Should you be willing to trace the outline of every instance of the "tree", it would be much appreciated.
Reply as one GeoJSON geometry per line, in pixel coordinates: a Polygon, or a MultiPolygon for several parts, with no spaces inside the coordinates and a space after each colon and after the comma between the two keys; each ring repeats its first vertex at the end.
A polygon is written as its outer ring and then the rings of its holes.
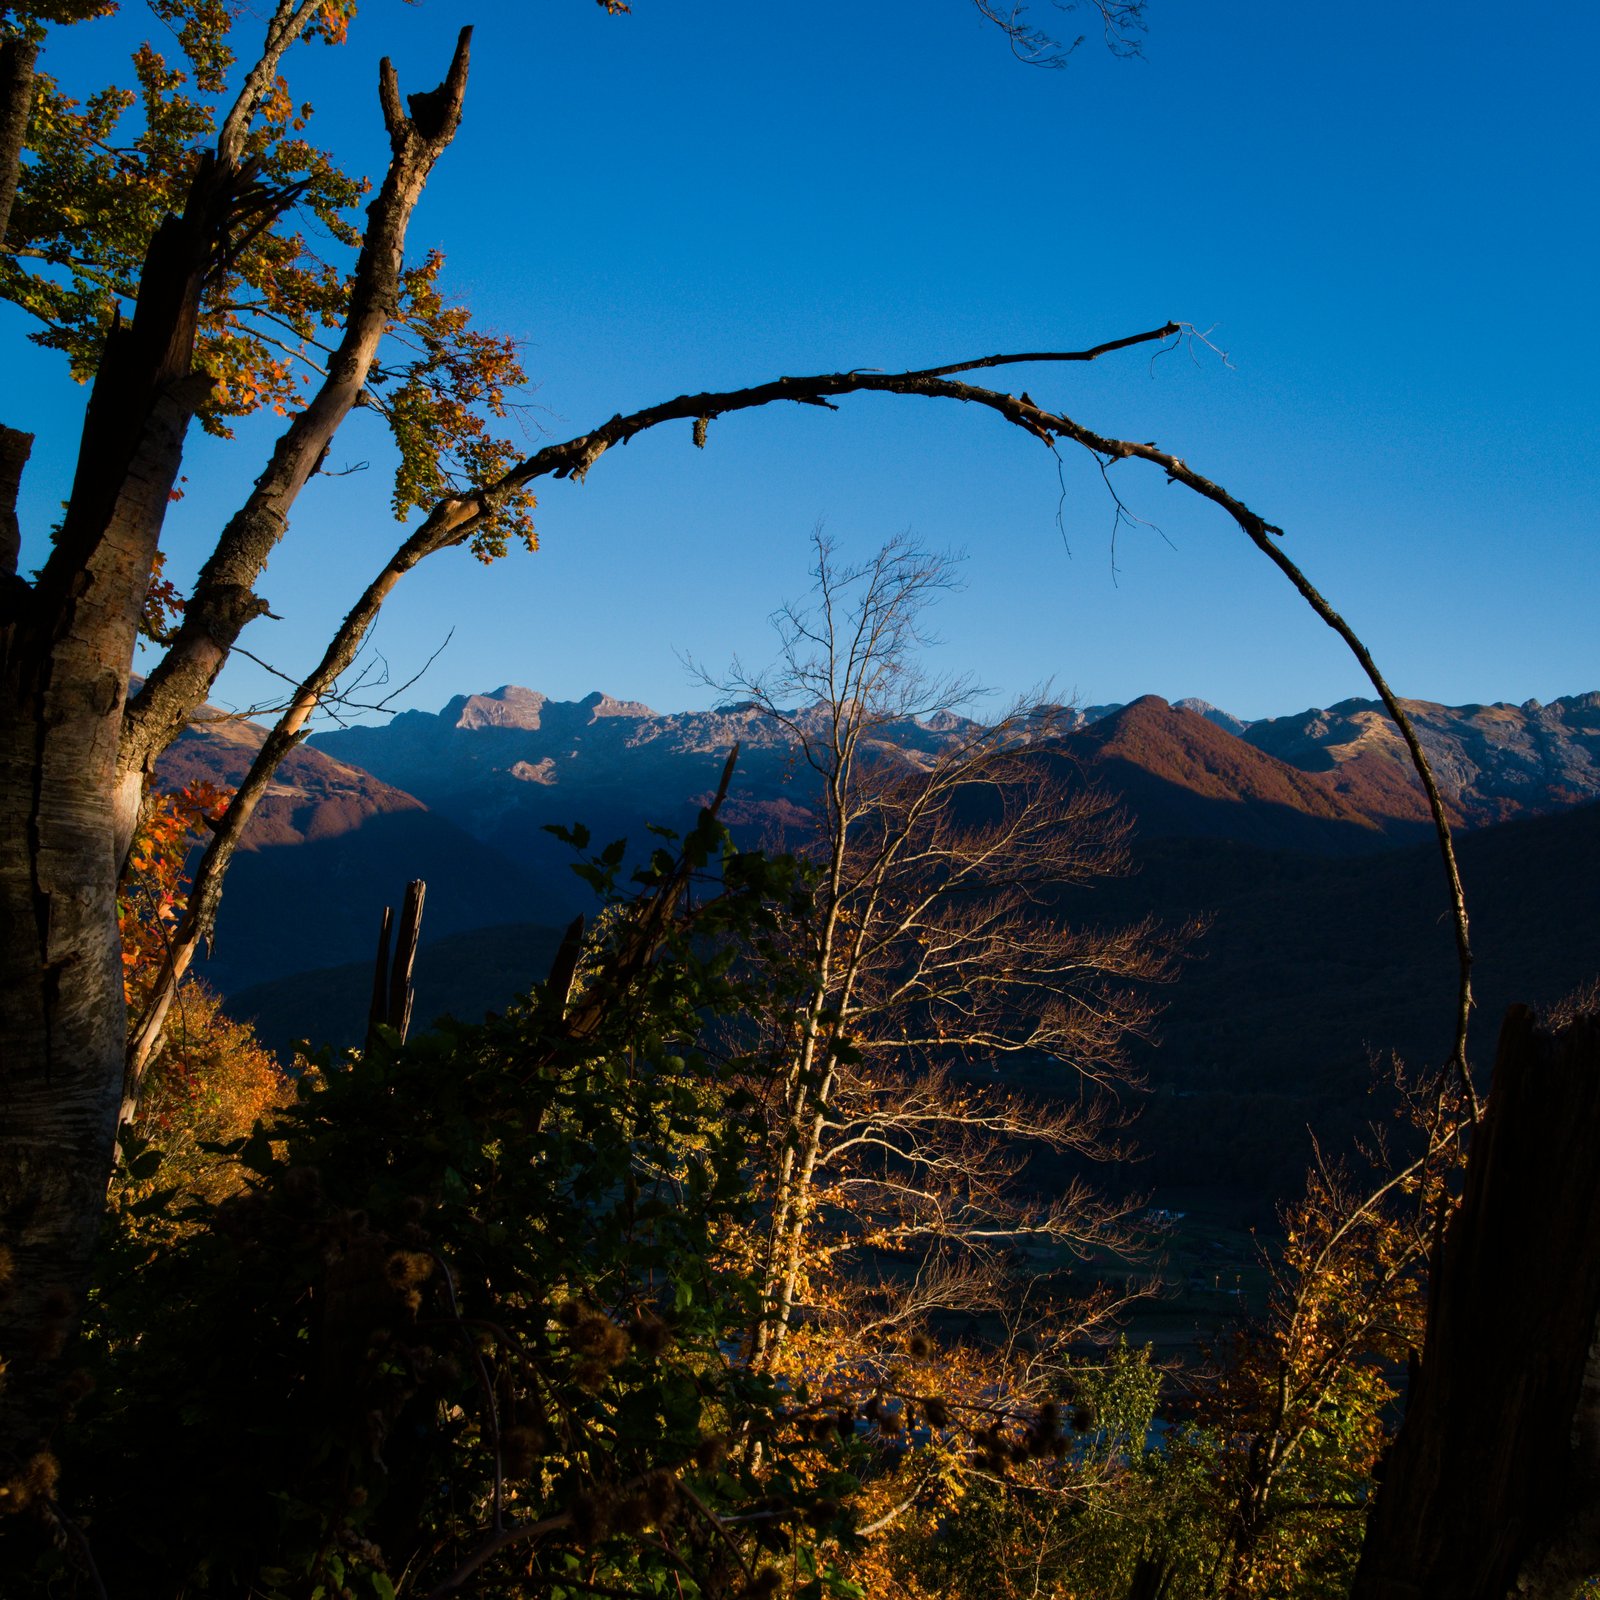
{"type": "Polygon", "coordinates": [[[1393,1379],[1420,1338],[1428,1247],[1455,1145],[1447,1140],[1397,1172],[1380,1170],[1357,1177],[1317,1154],[1303,1197],[1280,1211],[1285,1243],[1270,1259],[1272,1292],[1265,1318],[1237,1330],[1199,1401],[1200,1420],[1209,1431],[1210,1506],[1215,1553],[1199,1593],[1234,1600],[1285,1593],[1343,1595],[1349,1583],[1373,1475],[1389,1441],[1388,1416],[1398,1396],[1393,1379]]]}
{"type": "MultiPolygon", "coordinates": [[[[803,993],[783,996],[768,1018],[787,1066],[770,1093],[765,1309],[752,1338],[757,1364],[770,1364],[802,1305],[836,1354],[906,1336],[942,1312],[996,1312],[1007,1302],[1015,1248],[1026,1240],[1080,1254],[1121,1241],[1122,1210],[1074,1176],[1048,1202],[1033,1199],[1021,1177],[1031,1154],[1047,1151],[1083,1164],[1114,1154],[1132,1079],[1125,1047],[1153,1018],[1147,988],[1170,978],[1181,939],[1149,924],[1090,929],[1067,926],[1054,901],[1063,890],[1127,871],[1126,822],[1112,795],[1068,772],[1048,741],[1063,728],[1058,708],[1021,703],[990,723],[957,715],[974,696],[966,680],[928,676],[917,663],[927,607],[952,581],[951,562],[901,538],[859,567],[840,566],[822,534],[815,536],[814,604],[779,611],[780,662],[772,672],[727,682],[788,731],[815,802],[816,828],[802,848],[817,872],[813,902],[791,935],[790,957],[804,974],[803,993]],[[853,1315],[829,1315],[823,1301],[857,1300],[853,1315]]],[[[1063,1345],[1082,1325],[1070,1321],[1053,1331],[1063,1345]]]]}
{"type": "MultiPolygon", "coordinates": [[[[301,135],[309,109],[292,100],[281,68],[298,40],[340,41],[355,0],[275,0],[260,44],[241,60],[231,46],[232,13],[214,0],[158,0],[187,60],[182,70],[147,48],[134,57],[135,88],[113,86],[76,106],[34,64],[52,29],[114,9],[114,0],[32,0],[6,6],[0,80],[0,291],[40,319],[40,337],[92,382],[73,487],[49,557],[31,580],[18,571],[16,495],[31,439],[12,427],[0,432],[0,1028],[6,1040],[0,1205],[14,1261],[12,1293],[0,1313],[0,1349],[11,1364],[0,1404],[0,1448],[42,1427],[47,1389],[28,1350],[48,1300],[85,1277],[110,1168],[119,1107],[134,1099],[180,981],[214,921],[226,866],[277,764],[336,686],[395,584],[432,553],[468,545],[487,559],[530,530],[531,486],[541,478],[583,478],[613,446],[670,421],[692,423],[700,441],[716,416],[780,402],[827,406],[857,391],[917,395],[978,405],[1055,450],[1063,439],[1087,450],[1101,467],[1142,459],[1221,507],[1356,649],[1428,781],[1448,861],[1445,815],[1408,722],[1368,655],[1277,546],[1278,530],[1225,490],[1157,446],[1106,437],[1062,414],[957,376],[1020,362],[1077,362],[1185,336],[1175,321],[1081,350],[999,354],[898,374],[855,368],[724,391],[684,393],[517,458],[489,425],[516,376],[512,351],[475,333],[438,291],[439,259],[405,266],[406,227],[418,196],[454,134],[466,89],[470,35],[464,31],[441,86],[403,101],[394,69],[383,62],[377,87],[391,154],[359,229],[343,214],[362,189],[301,135]],[[246,626],[266,609],[255,584],[337,430],[358,404],[386,414],[401,454],[395,509],[422,512],[353,603],[318,664],[301,679],[211,839],[145,1015],[130,1041],[116,950],[116,896],[155,761],[203,700],[246,626]],[[190,423],[226,434],[230,418],[265,406],[288,418],[251,493],[223,529],[176,626],[164,626],[147,605],[190,423]],[[292,219],[307,208],[355,260],[346,265],[321,261],[292,219]],[[131,655],[142,625],[166,648],[140,690],[130,694],[131,655]],[[118,119],[136,106],[134,130],[117,144],[118,119]],[[415,348],[385,345],[400,330],[415,348]]],[[[1469,955],[1458,887],[1452,878],[1464,975],[1469,955]]]]}

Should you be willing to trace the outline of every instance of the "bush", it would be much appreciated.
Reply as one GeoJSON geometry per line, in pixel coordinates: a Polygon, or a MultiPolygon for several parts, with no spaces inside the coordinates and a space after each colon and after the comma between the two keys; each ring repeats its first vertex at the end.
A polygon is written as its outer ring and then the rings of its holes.
{"type": "Polygon", "coordinates": [[[496,1596],[668,1591],[686,1595],[761,1592],[763,1564],[803,1573],[802,1594],[840,1588],[808,1551],[813,1528],[842,1535],[843,1443],[835,1431],[793,1427],[807,1398],[751,1373],[738,1356],[756,1308],[756,1285],[728,1251],[749,1215],[747,1083],[758,1064],[715,1053],[707,1042],[748,1000],[732,962],[795,887],[792,864],[733,853],[709,813],[676,858],[660,849],[635,899],[616,896],[617,845],[584,869],[619,908],[604,918],[580,988],[558,976],[500,1019],[444,1031],[305,1074],[294,1104],[230,1145],[197,1140],[215,1181],[185,1199],[135,1141],[132,1164],[150,1190],[121,1209],[89,1316],[92,1361],[69,1381],[75,1415],[60,1437],[61,1492],[37,1498],[63,1544],[35,1562],[52,1594],[90,1585],[88,1551],[110,1593],[313,1596],[446,1593],[470,1574],[473,1594],[496,1596]],[[719,887],[691,904],[692,883],[720,851],[719,887]]]}

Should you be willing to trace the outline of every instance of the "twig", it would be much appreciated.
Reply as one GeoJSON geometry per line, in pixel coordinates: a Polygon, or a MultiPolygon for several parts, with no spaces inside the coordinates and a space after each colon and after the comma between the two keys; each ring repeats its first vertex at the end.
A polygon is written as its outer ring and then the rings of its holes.
{"type": "Polygon", "coordinates": [[[501,1439],[493,1387],[482,1354],[467,1328],[459,1310],[452,1272],[440,1256],[430,1250],[430,1257],[442,1273],[448,1296],[451,1315],[464,1342],[472,1355],[484,1393],[494,1454],[493,1527],[497,1535],[503,1532],[503,1498],[504,1484],[501,1439]]]}

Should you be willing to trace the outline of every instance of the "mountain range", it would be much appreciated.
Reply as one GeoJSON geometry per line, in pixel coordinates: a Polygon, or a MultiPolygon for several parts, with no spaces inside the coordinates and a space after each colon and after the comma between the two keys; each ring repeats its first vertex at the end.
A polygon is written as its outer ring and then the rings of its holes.
{"type": "MultiPolygon", "coordinates": [[[[711,788],[721,759],[736,741],[742,750],[734,797],[754,814],[806,803],[793,781],[789,733],[749,701],[706,711],[663,714],[597,693],[575,702],[554,701],[535,691],[508,685],[489,693],[455,697],[437,714],[409,710],[382,726],[357,726],[316,734],[312,747],[394,785],[514,855],[525,849],[531,819],[558,820],[575,805],[634,814],[646,798],[668,800],[698,796],[711,788]]],[[[1156,798],[1138,772],[1195,796],[1268,805],[1398,839],[1427,816],[1403,741],[1377,701],[1348,700],[1326,709],[1248,722],[1200,701],[1165,702],[1151,695],[1127,705],[1044,708],[1051,730],[1074,757],[1117,763],[1118,777],[1135,783],[1146,803],[1156,798]]],[[[1425,701],[1403,701],[1459,820],[1474,826],[1600,799],[1600,695],[1599,691],[1539,704],[1448,707],[1425,701]]],[[[890,725],[881,738],[913,759],[970,731],[970,719],[947,715],[890,725]]],[[[1135,809],[1151,825],[1149,809],[1119,780],[1135,809]]]]}
{"type": "MultiPolygon", "coordinates": [[[[1038,755],[1067,783],[1101,783],[1120,795],[1135,821],[1137,872],[1077,896],[1068,909],[1083,921],[1209,915],[1213,925],[1170,997],[1160,1045],[1141,1061],[1155,1092],[1143,1124],[1150,1182],[1216,1184],[1219,1173],[1257,1198],[1282,1191],[1304,1164],[1308,1127],[1347,1142],[1374,1108],[1367,1096],[1371,1055],[1392,1049],[1426,1062],[1447,1042],[1454,966],[1431,822],[1399,737],[1375,702],[1358,701],[1249,723],[1204,704],[1146,697],[1123,706],[1059,710],[1039,722],[1038,755]]],[[[811,797],[784,730],[750,703],[670,715],[598,694],[571,703],[511,686],[453,700],[439,713],[404,712],[387,725],[322,732],[286,761],[232,871],[208,976],[279,1048],[306,1034],[340,1045],[360,1037],[378,916],[413,876],[429,881],[416,1013],[478,1015],[541,977],[560,924],[593,903],[547,825],[585,822],[598,844],[622,836],[647,845],[646,823],[684,828],[712,790],[734,741],[742,751],[725,817],[751,839],[796,840],[809,826],[811,797]]],[[[1408,704],[1461,831],[1460,852],[1479,953],[1479,1050],[1489,1050],[1498,1013],[1510,999],[1550,1003],[1600,969],[1600,693],[1538,706],[1408,704]]],[[[163,781],[237,781],[261,732],[226,719],[197,725],[163,762],[163,781]]],[[[948,716],[885,729],[882,743],[909,763],[920,763],[971,725],[948,716]]]]}

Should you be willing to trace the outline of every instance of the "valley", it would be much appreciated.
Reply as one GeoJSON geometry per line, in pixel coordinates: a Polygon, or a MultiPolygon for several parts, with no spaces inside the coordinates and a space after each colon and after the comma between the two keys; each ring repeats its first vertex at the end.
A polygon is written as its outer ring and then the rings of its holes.
{"type": "MultiPolygon", "coordinates": [[[[1270,1225],[1274,1201],[1298,1187],[1314,1132],[1328,1150],[1345,1149],[1390,1113],[1381,1088],[1390,1051],[1417,1067],[1435,1060],[1448,1043],[1454,964],[1430,823],[1401,746],[1366,702],[1246,725],[1208,705],[1143,698],[1126,706],[1061,712],[1033,754],[1062,785],[1100,784],[1120,796],[1133,821],[1133,872],[1064,896],[1063,913],[1084,923],[1210,918],[1137,1061],[1148,1084],[1137,1135],[1141,1156],[1115,1175],[1122,1187],[1234,1191],[1240,1216],[1270,1225]]],[[[234,866],[213,958],[201,971],[285,1058],[300,1037],[339,1048],[360,1042],[378,914],[413,876],[430,884],[418,974],[417,1019],[497,1010],[544,974],[564,923],[593,903],[549,825],[585,822],[598,845],[623,836],[645,847],[650,823],[686,829],[736,740],[742,751],[724,818],[752,845],[803,839],[813,803],[782,731],[747,705],[666,716],[601,695],[566,704],[508,686],[389,722],[319,734],[287,763],[234,866]]],[[[1409,701],[1454,807],[1477,956],[1476,1054],[1486,1063],[1506,1004],[1550,1005],[1600,971],[1600,694],[1535,706],[1446,708],[1409,701]]],[[[194,729],[169,756],[164,781],[235,778],[252,746],[249,727],[227,722],[194,729]]],[[[891,756],[913,764],[961,733],[960,718],[894,726],[891,756]]]]}

